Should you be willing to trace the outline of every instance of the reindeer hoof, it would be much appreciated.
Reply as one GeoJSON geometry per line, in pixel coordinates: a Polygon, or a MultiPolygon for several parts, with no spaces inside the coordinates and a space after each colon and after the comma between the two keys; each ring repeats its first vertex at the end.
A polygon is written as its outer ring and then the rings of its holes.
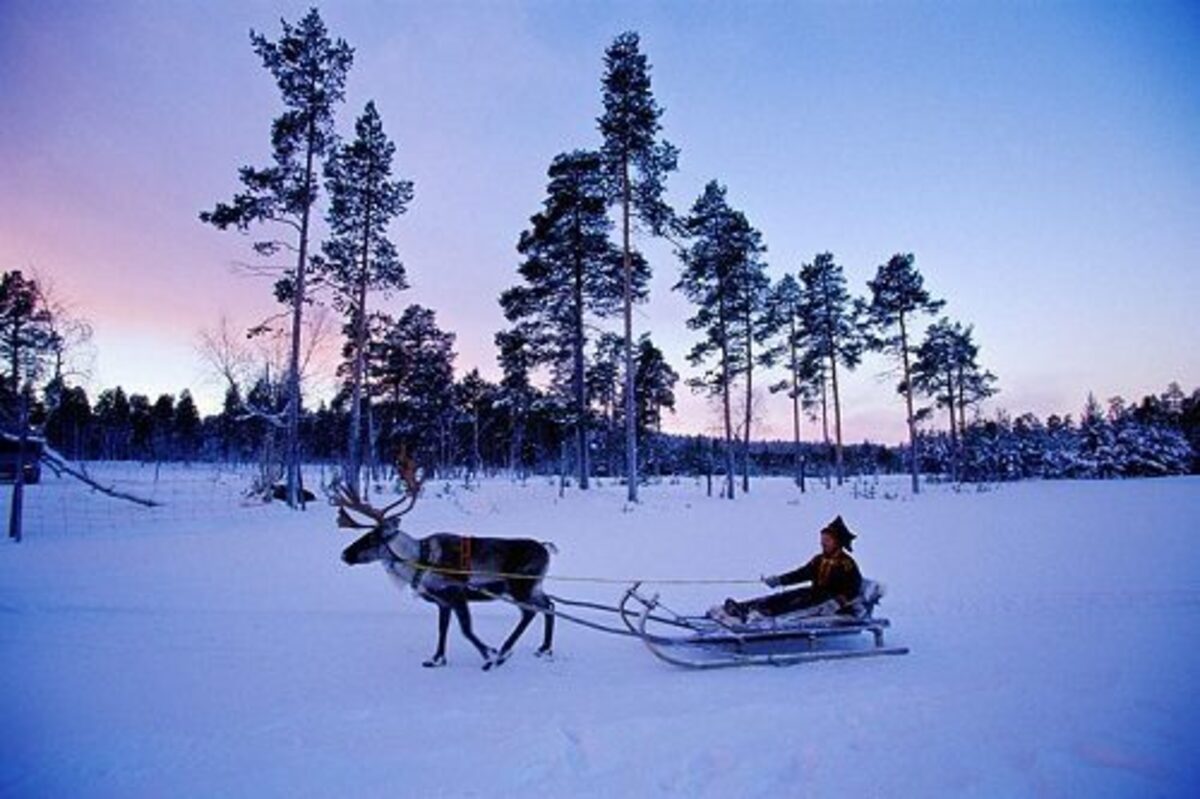
{"type": "Polygon", "coordinates": [[[435,656],[423,662],[422,666],[426,668],[430,668],[443,667],[447,665],[446,657],[439,655],[440,656],[435,656]]]}
{"type": "Polygon", "coordinates": [[[552,650],[548,648],[539,648],[534,653],[534,657],[548,661],[554,661],[554,655],[552,650]]]}
{"type": "Polygon", "coordinates": [[[493,668],[497,668],[507,661],[511,654],[511,650],[504,652],[497,652],[493,651],[483,667],[483,671],[488,671],[493,668]]]}

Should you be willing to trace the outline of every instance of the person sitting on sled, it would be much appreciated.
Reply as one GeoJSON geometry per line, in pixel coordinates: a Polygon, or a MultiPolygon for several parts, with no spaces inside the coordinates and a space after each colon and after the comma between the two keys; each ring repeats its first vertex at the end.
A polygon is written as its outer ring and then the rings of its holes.
{"type": "Polygon", "coordinates": [[[763,582],[772,588],[811,581],[811,586],[789,590],[739,602],[731,598],[726,599],[723,608],[725,614],[745,622],[753,612],[763,616],[777,616],[820,605],[833,601],[839,610],[845,609],[859,594],[862,584],[862,578],[856,563],[846,552],[852,551],[852,542],[856,537],[839,516],[820,531],[821,552],[800,568],[779,575],[762,577],[763,582]]]}

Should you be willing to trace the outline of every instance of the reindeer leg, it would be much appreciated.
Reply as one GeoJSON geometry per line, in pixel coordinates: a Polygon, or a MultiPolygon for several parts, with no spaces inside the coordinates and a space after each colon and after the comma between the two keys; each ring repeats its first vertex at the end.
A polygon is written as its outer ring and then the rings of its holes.
{"type": "Polygon", "coordinates": [[[513,631],[503,644],[495,660],[495,666],[501,665],[507,660],[512,648],[532,621],[536,615],[536,612],[524,608],[520,608],[521,618],[513,631]]]}
{"type": "Polygon", "coordinates": [[[427,668],[446,666],[447,662],[445,654],[447,636],[451,615],[451,609],[449,605],[438,603],[438,641],[436,653],[428,660],[424,661],[422,665],[427,668]]]}
{"type": "Polygon", "coordinates": [[[544,623],[544,635],[542,644],[534,654],[539,657],[548,657],[552,655],[552,648],[555,623],[554,608],[553,602],[539,592],[538,596],[534,598],[533,603],[543,607],[544,623]]]}
{"type": "Polygon", "coordinates": [[[484,670],[489,669],[493,663],[492,657],[497,653],[474,635],[468,606],[465,595],[454,600],[451,606],[458,620],[461,631],[470,643],[475,646],[485,661],[484,670]]]}

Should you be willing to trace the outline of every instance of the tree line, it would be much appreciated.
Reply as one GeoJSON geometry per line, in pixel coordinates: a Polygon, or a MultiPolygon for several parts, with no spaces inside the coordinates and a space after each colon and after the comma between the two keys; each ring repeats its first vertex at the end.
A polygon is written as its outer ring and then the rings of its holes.
{"type": "MultiPolygon", "coordinates": [[[[404,445],[441,477],[490,473],[579,475],[581,457],[567,445],[577,442],[579,408],[561,386],[574,386],[579,369],[571,347],[522,341],[520,327],[496,335],[501,380],[488,382],[475,369],[455,378],[455,334],[439,327],[434,311],[412,304],[396,317],[377,311],[370,316],[361,362],[356,368],[355,329],[347,322],[341,372],[347,378],[331,401],[300,413],[300,446],[306,460],[343,464],[353,420],[353,369],[361,368],[367,413],[359,446],[374,477],[385,478],[393,455],[404,445]],[[531,380],[539,347],[550,347],[568,377],[540,388],[531,380]]],[[[152,397],[111,387],[92,399],[81,385],[78,352],[90,338],[90,326],[21,271],[0,274],[0,414],[10,432],[23,413],[29,428],[70,459],[258,463],[262,468],[261,487],[271,487],[281,475],[278,432],[287,395],[286,372],[265,363],[252,364],[233,336],[216,337],[209,348],[213,365],[228,379],[222,410],[202,416],[189,390],[152,397]]],[[[1152,476],[1200,471],[1200,388],[1187,395],[1177,384],[1133,403],[1114,396],[1104,406],[1090,394],[1079,417],[995,414],[991,419],[966,411],[986,391],[988,378],[949,358],[970,363],[973,351],[969,328],[940,321],[930,326],[910,365],[912,392],[932,399],[923,419],[940,407],[946,412],[944,429],[917,431],[919,472],[944,479],[969,481],[1152,476]]],[[[796,474],[831,479],[840,466],[827,438],[818,442],[744,442],[738,468],[731,465],[727,439],[663,434],[662,417],[674,407],[677,376],[648,335],[641,336],[635,353],[635,428],[645,474],[715,477],[727,491],[737,474],[796,474]]],[[[588,475],[626,477],[621,369],[623,358],[621,336],[601,333],[583,361],[588,475]]],[[[777,387],[819,405],[820,382],[799,382],[830,350],[800,357],[796,336],[803,319],[793,276],[785,276],[768,292],[767,315],[775,315],[760,329],[784,331],[780,339],[764,338],[763,361],[787,363],[789,375],[777,387]]],[[[853,475],[910,471],[914,447],[864,444],[844,446],[840,469],[853,475]]],[[[812,281],[817,267],[807,265],[798,282],[812,281]]],[[[737,352],[756,352],[742,339],[737,352]]]]}
{"type": "MultiPolygon", "coordinates": [[[[1132,404],[1116,396],[1103,405],[1090,395],[1078,419],[1071,415],[995,414],[992,418],[976,417],[954,431],[921,432],[921,472],[943,481],[992,482],[1026,479],[1118,478],[1200,473],[1200,388],[1187,395],[1176,385],[1132,404]]],[[[45,391],[31,409],[32,424],[57,451],[74,460],[129,460],[145,462],[260,464],[268,425],[247,411],[247,404],[231,389],[220,413],[200,416],[188,390],[152,398],[117,387],[100,391],[93,404],[82,387],[69,387],[55,396],[45,391]]],[[[544,391],[532,389],[526,410],[518,417],[503,386],[485,381],[473,370],[454,382],[441,422],[424,428],[416,421],[430,409],[398,408],[395,416],[406,419],[406,433],[430,454],[430,472],[446,479],[499,473],[575,478],[578,464],[564,446],[574,440],[573,429],[561,423],[565,409],[544,391]]],[[[729,475],[720,438],[661,433],[654,415],[643,415],[637,424],[645,472],[651,475],[705,477],[724,483],[729,475]]],[[[301,415],[301,442],[306,461],[341,464],[351,417],[345,403],[335,399],[301,415]]],[[[843,464],[847,476],[895,474],[909,471],[909,448],[864,442],[845,446],[843,464]]],[[[621,477],[623,427],[610,424],[601,410],[593,411],[592,476],[621,477]]],[[[752,441],[743,467],[755,476],[795,474],[793,441],[752,441]]],[[[836,462],[822,442],[803,442],[801,448],[809,479],[832,475],[836,462]]],[[[389,450],[377,441],[365,454],[371,475],[382,480],[390,474],[389,450]]]]}

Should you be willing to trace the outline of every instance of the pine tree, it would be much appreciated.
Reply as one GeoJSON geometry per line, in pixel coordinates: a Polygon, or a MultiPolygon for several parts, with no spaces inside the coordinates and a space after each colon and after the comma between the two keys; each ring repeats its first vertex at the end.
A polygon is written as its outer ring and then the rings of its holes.
{"type": "Polygon", "coordinates": [[[175,406],[172,421],[173,434],[175,438],[178,454],[190,461],[195,456],[199,441],[201,422],[200,416],[191,393],[188,389],[183,389],[175,406]]]}
{"type": "Polygon", "coordinates": [[[44,372],[54,348],[54,338],[51,315],[43,300],[37,281],[26,277],[19,269],[0,275],[0,366],[6,378],[3,384],[5,406],[15,418],[20,414],[15,406],[23,385],[36,379],[44,372]]]}
{"type": "Polygon", "coordinates": [[[122,388],[118,386],[114,388],[102,391],[98,397],[94,410],[97,421],[103,431],[101,445],[101,457],[105,459],[120,460],[128,458],[131,434],[131,408],[129,400],[122,388]]]}
{"type": "Polygon", "coordinates": [[[617,440],[616,431],[623,418],[623,392],[621,388],[621,372],[624,350],[624,341],[621,336],[610,332],[603,332],[596,340],[588,366],[586,378],[590,397],[599,407],[605,425],[604,446],[606,461],[606,474],[616,474],[614,455],[622,449],[622,442],[617,440]]]}
{"type": "Polygon", "coordinates": [[[150,426],[150,433],[149,437],[151,458],[157,463],[171,458],[174,449],[175,437],[174,421],[175,417],[175,400],[172,394],[161,394],[150,408],[149,418],[150,426]]]}
{"type": "Polygon", "coordinates": [[[769,368],[783,362],[787,370],[787,378],[769,386],[771,392],[786,391],[792,402],[794,480],[804,492],[804,467],[800,433],[801,410],[813,402],[819,390],[810,366],[814,361],[803,358],[809,344],[809,333],[804,326],[802,289],[794,276],[787,274],[770,289],[766,305],[762,332],[771,343],[761,355],[761,362],[769,368]]]}
{"type": "Polygon", "coordinates": [[[956,405],[958,409],[960,430],[966,429],[966,410],[997,393],[995,386],[996,378],[991,372],[983,369],[978,363],[979,346],[973,340],[973,326],[968,325],[964,328],[960,326],[956,327],[953,358],[955,375],[956,405]]]}
{"type": "Polygon", "coordinates": [[[635,389],[638,401],[638,420],[639,436],[647,442],[646,451],[648,461],[653,461],[661,472],[661,454],[653,444],[661,432],[663,410],[674,411],[675,405],[674,387],[679,377],[666,361],[662,352],[652,341],[648,334],[643,334],[639,340],[635,372],[635,389]]]}
{"type": "Polygon", "coordinates": [[[436,471],[441,472],[448,462],[447,446],[454,408],[452,402],[454,350],[455,335],[439,328],[433,311],[416,304],[407,306],[397,320],[387,323],[380,339],[369,344],[368,374],[386,401],[381,410],[387,414],[389,440],[395,451],[402,445],[419,460],[434,464],[436,471]]]}
{"type": "Polygon", "coordinates": [[[906,423],[908,428],[911,480],[913,494],[919,493],[919,443],[917,437],[910,364],[913,347],[909,330],[919,314],[934,314],[943,307],[944,301],[932,299],[924,287],[922,276],[914,265],[915,257],[909,253],[893,255],[886,264],[879,266],[875,278],[867,283],[871,294],[867,312],[867,321],[872,329],[871,348],[878,351],[898,355],[903,376],[899,388],[906,401],[906,423]]]}
{"type": "Polygon", "coordinates": [[[352,361],[350,377],[350,418],[343,481],[358,491],[363,461],[361,444],[364,397],[363,386],[368,329],[367,294],[372,291],[393,292],[407,288],[405,270],[387,233],[389,223],[403,213],[414,195],[411,181],[391,179],[395,146],[385,134],[374,101],[368,103],[355,125],[355,139],[337,148],[325,165],[326,187],[330,199],[327,217],[331,236],[324,246],[323,276],[333,289],[335,305],[349,318],[352,361]]]}
{"type": "Polygon", "coordinates": [[[97,456],[88,447],[88,439],[94,422],[94,418],[88,395],[82,387],[65,386],[58,390],[58,397],[52,408],[48,409],[45,425],[45,435],[48,442],[56,449],[70,459],[81,460],[97,456]]]}
{"type": "Polygon", "coordinates": [[[950,441],[953,454],[951,460],[952,470],[957,477],[957,464],[961,450],[960,441],[966,429],[966,408],[996,393],[994,386],[996,378],[977,364],[978,349],[973,340],[973,329],[943,318],[928,328],[911,367],[910,379],[914,390],[918,393],[934,399],[938,407],[945,407],[948,413],[950,441]]]}
{"type": "Polygon", "coordinates": [[[687,322],[689,329],[701,331],[704,336],[687,355],[689,362],[698,366],[715,357],[717,363],[701,377],[688,382],[693,388],[721,398],[724,427],[726,474],[725,497],[732,499],[734,494],[734,473],[733,431],[730,393],[734,380],[750,370],[752,347],[748,340],[753,337],[752,315],[746,311],[759,284],[757,276],[762,274],[755,265],[763,249],[760,236],[741,213],[729,207],[724,187],[712,180],[697,200],[682,225],[691,244],[679,252],[685,270],[676,286],[698,309],[687,322]]]}
{"type": "Polygon", "coordinates": [[[222,455],[225,461],[241,462],[243,442],[242,427],[242,418],[245,411],[239,387],[236,383],[231,383],[226,390],[222,405],[222,410],[217,421],[219,437],[222,443],[222,455]]]}
{"type": "Polygon", "coordinates": [[[287,381],[286,440],[287,501],[290,507],[301,507],[299,422],[301,409],[300,372],[302,318],[307,298],[310,220],[317,193],[317,171],[320,161],[328,155],[335,143],[333,107],[343,100],[345,79],[353,59],[353,50],[343,40],[331,40],[316,8],[311,10],[297,26],[281,20],[283,31],[278,41],[271,41],[260,33],[251,32],[252,47],[276,82],[287,110],[274,121],[271,134],[274,164],[267,168],[242,167],[238,174],[244,190],[235,195],[231,203],[218,203],[214,210],[199,214],[201,221],[223,230],[232,226],[243,232],[253,224],[268,222],[281,224],[293,230],[295,245],[276,239],[259,240],[253,247],[260,255],[269,256],[283,250],[294,252],[297,263],[276,286],[276,297],[291,308],[291,335],[287,381]]]}
{"type": "Polygon", "coordinates": [[[472,369],[455,386],[455,401],[459,409],[465,416],[469,423],[471,431],[470,451],[468,462],[468,480],[479,473],[482,467],[480,440],[481,424],[487,407],[493,401],[496,388],[483,379],[477,369],[472,369]]]}
{"type": "Polygon", "coordinates": [[[918,347],[910,371],[910,384],[917,393],[933,399],[938,407],[946,407],[948,414],[952,472],[957,471],[954,467],[957,458],[959,433],[955,411],[956,396],[955,365],[961,327],[944,318],[939,320],[927,329],[924,338],[918,347]]]}
{"type": "MultiPolygon", "coordinates": [[[[500,302],[509,321],[525,325],[539,362],[551,365],[559,392],[572,398],[572,411],[564,420],[575,432],[580,488],[587,489],[589,476],[587,423],[589,406],[585,370],[588,317],[606,318],[620,310],[625,277],[623,256],[608,239],[612,224],[606,214],[606,195],[600,154],[587,151],[576,151],[556,156],[549,170],[549,183],[543,209],[531,218],[531,227],[521,235],[517,249],[524,258],[518,270],[525,283],[504,293],[500,302]]],[[[640,255],[632,255],[631,290],[635,299],[644,299],[649,276],[648,267],[640,255]]]]}
{"type": "Polygon", "coordinates": [[[1119,462],[1114,431],[1101,406],[1093,394],[1089,393],[1080,421],[1078,430],[1079,444],[1076,475],[1091,478],[1111,478],[1119,474],[1119,462]]]}
{"type": "Polygon", "coordinates": [[[844,462],[838,365],[852,371],[860,362],[864,344],[859,325],[859,307],[850,299],[842,267],[835,262],[830,252],[816,254],[813,262],[802,266],[800,275],[804,290],[803,311],[804,327],[810,331],[809,351],[813,357],[827,363],[834,410],[835,452],[835,467],[838,485],[844,482],[844,462]]]}
{"type": "Polygon", "coordinates": [[[664,410],[674,410],[675,406],[674,386],[678,381],[679,375],[666,361],[662,352],[653,342],[648,334],[643,334],[639,340],[635,383],[639,403],[638,412],[638,424],[642,431],[661,431],[662,414],[664,410]]]}
{"type": "Polygon", "coordinates": [[[609,200],[620,205],[624,278],[623,297],[625,360],[625,425],[628,501],[637,502],[638,472],[633,352],[632,305],[635,299],[635,262],[630,240],[632,215],[636,214],[654,235],[661,235],[672,222],[672,213],[662,199],[666,175],[676,169],[678,152],[675,147],[659,138],[661,110],[651,92],[650,69],[645,55],[640,52],[640,41],[637,32],[627,32],[619,35],[606,50],[603,89],[604,114],[597,121],[604,140],[602,151],[609,200]]]}
{"type": "Polygon", "coordinates": [[[745,349],[745,397],[742,457],[742,489],[744,494],[750,491],[749,474],[751,430],[753,414],[753,381],[755,364],[754,343],[763,343],[770,336],[770,326],[766,314],[770,280],[765,273],[765,264],[759,257],[766,252],[766,246],[761,244],[761,235],[752,228],[749,234],[751,241],[738,278],[742,319],[741,324],[745,331],[743,342],[745,349]]]}
{"type": "MultiPolygon", "coordinates": [[[[24,463],[27,452],[33,389],[31,384],[42,372],[55,348],[56,335],[52,325],[52,317],[36,281],[28,279],[19,270],[4,273],[0,281],[0,353],[8,370],[8,380],[0,386],[0,406],[10,418],[9,424],[15,423],[18,432],[17,453],[19,463],[24,463]]],[[[24,486],[26,470],[20,466],[15,469],[10,507],[9,533],[13,540],[20,541],[22,536],[24,486]]]]}
{"type": "Polygon", "coordinates": [[[537,362],[531,344],[522,327],[518,326],[514,329],[498,332],[495,339],[498,350],[497,358],[502,374],[498,392],[497,405],[507,411],[509,422],[509,469],[523,478],[525,466],[524,457],[526,424],[536,393],[530,382],[530,375],[537,362]]]}

